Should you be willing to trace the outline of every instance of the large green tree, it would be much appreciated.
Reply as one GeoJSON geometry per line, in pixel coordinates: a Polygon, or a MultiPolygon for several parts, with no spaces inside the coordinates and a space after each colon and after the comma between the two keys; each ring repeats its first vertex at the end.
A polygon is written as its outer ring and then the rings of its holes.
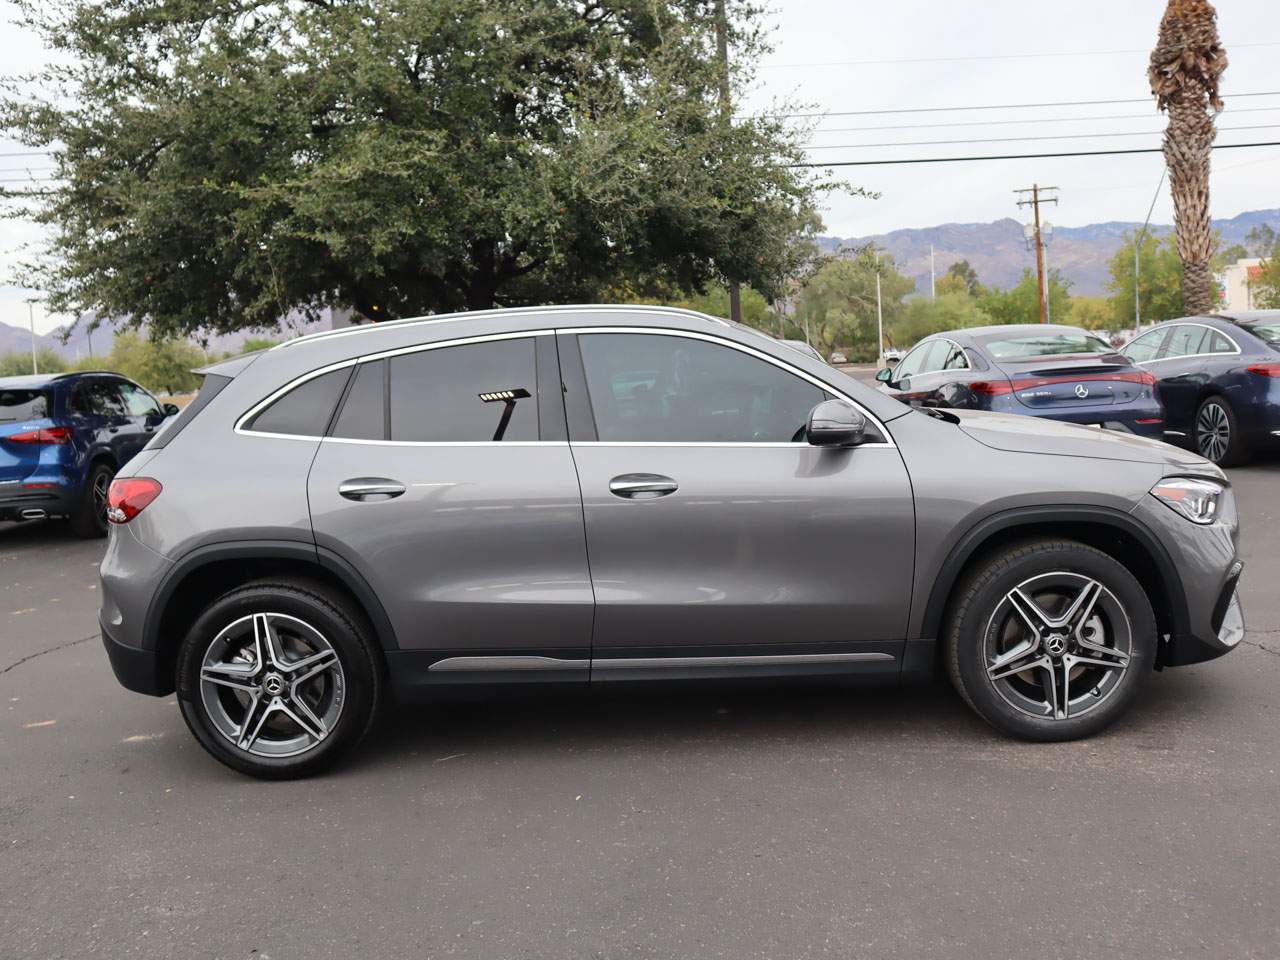
{"type": "Polygon", "coordinates": [[[793,324],[825,356],[835,347],[845,348],[851,359],[874,360],[878,347],[876,277],[879,273],[887,346],[891,341],[891,326],[902,310],[904,297],[915,289],[915,281],[898,272],[892,258],[869,245],[846,255],[828,260],[806,281],[799,294],[793,324]]]}
{"type": "MultiPolygon", "coordinates": [[[[1148,234],[1143,240],[1139,253],[1139,276],[1138,281],[1142,323],[1152,323],[1185,316],[1184,303],[1183,267],[1175,236],[1171,233],[1159,239],[1148,234]]],[[[1109,263],[1110,277],[1106,286],[1111,295],[1112,321],[1117,329],[1131,329],[1135,323],[1134,306],[1134,234],[1126,234],[1109,263]]]]}
{"type": "MultiPolygon", "coordinates": [[[[978,298],[978,302],[983,311],[990,316],[994,324],[1019,324],[1040,322],[1039,286],[1036,275],[1029,268],[1024,270],[1019,283],[1007,289],[993,288],[983,290],[978,298]]],[[[1070,282],[1057,269],[1051,269],[1048,277],[1049,320],[1055,323],[1068,323],[1071,309],[1070,282]]]]}
{"type": "MultiPolygon", "coordinates": [[[[817,180],[801,168],[803,133],[775,118],[731,119],[722,99],[713,0],[61,0],[18,0],[24,23],[57,52],[52,65],[3,102],[4,124],[23,144],[51,151],[58,179],[20,212],[56,229],[51,247],[20,279],[46,293],[51,310],[128,317],[158,336],[272,325],[287,312],[344,304],[374,319],[457,309],[593,298],[619,281],[694,294],[713,281],[739,280],[773,299],[803,262],[817,180]]],[[[732,96],[765,46],[752,0],[727,0],[732,96]]]]}

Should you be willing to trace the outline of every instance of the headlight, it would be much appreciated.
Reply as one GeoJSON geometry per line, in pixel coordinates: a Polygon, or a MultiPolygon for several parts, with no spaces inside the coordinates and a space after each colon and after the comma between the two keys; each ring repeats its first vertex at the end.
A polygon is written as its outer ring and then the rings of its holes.
{"type": "Polygon", "coordinates": [[[1222,485],[1209,480],[1185,478],[1169,478],[1158,483],[1150,492],[1162,502],[1193,522],[1204,525],[1212,524],[1218,517],[1220,501],[1225,489],[1222,485]]]}

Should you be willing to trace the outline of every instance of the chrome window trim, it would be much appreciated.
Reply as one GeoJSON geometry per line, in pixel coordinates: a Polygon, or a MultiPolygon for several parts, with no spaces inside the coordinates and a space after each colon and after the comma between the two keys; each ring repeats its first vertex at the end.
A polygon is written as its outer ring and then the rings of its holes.
{"type": "Polygon", "coordinates": [[[965,367],[961,368],[947,368],[945,366],[934,371],[925,371],[928,373],[947,373],[962,370],[972,371],[973,368],[968,355],[966,349],[956,342],[946,337],[938,337],[934,339],[951,344],[961,355],[965,362],[965,367]]]}
{"type": "MultiPolygon", "coordinates": [[[[855,449],[865,449],[896,446],[888,429],[872,412],[839,388],[784,361],[751,347],[721,337],[678,329],[651,327],[613,327],[586,326],[557,328],[556,334],[644,334],[680,337],[705,341],[729,347],[771,364],[849,403],[871,422],[886,440],[881,442],[863,444],[855,449]]],[[[570,441],[572,446],[603,445],[675,446],[705,447],[728,446],[763,447],[778,446],[794,448],[805,448],[812,445],[804,443],[763,442],[759,443],[743,442],[719,443],[715,442],[611,441],[570,441]]]]}
{"type": "MultiPolygon", "coordinates": [[[[896,448],[892,436],[880,419],[841,389],[786,362],[754,348],[717,336],[672,328],[640,326],[602,326],[592,325],[488,334],[457,338],[369,353],[329,364],[295,378],[256,404],[237,419],[232,432],[241,436],[318,442],[322,441],[366,445],[425,446],[455,447],[460,446],[568,446],[570,441],[415,441],[375,440],[272,433],[247,429],[244,425],[264,409],[285,394],[311,380],[333,371],[386,358],[477,343],[563,334],[600,333],[646,334],[682,337],[706,341],[735,349],[775,366],[851,404],[870,421],[886,440],[861,445],[856,449],[896,448]]],[[[769,442],[629,442],[583,441],[573,445],[626,446],[741,447],[761,448],[765,447],[810,448],[810,444],[769,442]]]]}
{"type": "MultiPolygon", "coordinates": [[[[1172,331],[1178,327],[1199,327],[1221,335],[1232,345],[1233,351],[1222,352],[1199,353],[1165,357],[1135,362],[1135,365],[1144,366],[1149,364],[1165,362],[1171,360],[1185,360],[1208,357],[1226,357],[1242,355],[1242,351],[1237,341],[1228,333],[1210,325],[1196,322],[1173,322],[1159,329],[1170,331],[1172,337],[1172,331]]],[[[1142,334],[1120,349],[1121,353],[1142,337],[1154,335],[1160,330],[1153,330],[1142,334]]]]}

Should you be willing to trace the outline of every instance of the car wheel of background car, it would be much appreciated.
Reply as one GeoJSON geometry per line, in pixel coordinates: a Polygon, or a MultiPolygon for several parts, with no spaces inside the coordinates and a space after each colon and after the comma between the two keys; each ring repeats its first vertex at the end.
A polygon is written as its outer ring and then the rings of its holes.
{"type": "Polygon", "coordinates": [[[1214,396],[1206,399],[1198,408],[1194,428],[1195,447],[1199,453],[1219,466],[1230,467],[1243,465],[1248,459],[1248,452],[1238,429],[1237,419],[1229,402],[1222,397],[1214,396]]]}
{"type": "Polygon", "coordinates": [[[959,585],[953,597],[945,654],[952,683],[969,705],[991,725],[1008,734],[1036,741],[1060,741],[1089,736],[1107,727],[1126,711],[1153,668],[1157,636],[1151,605],[1141,585],[1118,561],[1093,548],[1073,541],[1039,540],[1021,543],[982,560],[959,585]]]}
{"type": "Polygon", "coordinates": [[[72,530],[77,536],[87,539],[101,538],[107,534],[108,526],[106,515],[108,490],[116,472],[109,463],[99,462],[90,467],[81,495],[80,502],[70,519],[72,530]]]}
{"type": "Polygon", "coordinates": [[[318,585],[302,581],[261,581],[235,590],[218,599],[201,614],[184,639],[178,657],[177,691],[184,719],[203,747],[218,760],[239,771],[262,779],[287,779],[313,774],[328,766],[363,737],[371,725],[381,695],[382,673],[361,616],[318,585]]]}

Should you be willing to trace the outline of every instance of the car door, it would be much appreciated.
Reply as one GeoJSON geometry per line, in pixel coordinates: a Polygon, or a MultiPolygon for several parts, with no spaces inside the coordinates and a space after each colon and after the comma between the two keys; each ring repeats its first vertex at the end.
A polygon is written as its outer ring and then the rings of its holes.
{"type": "Polygon", "coordinates": [[[934,339],[923,342],[911,351],[894,372],[894,377],[889,384],[890,390],[901,400],[915,406],[937,403],[939,389],[945,384],[944,368],[946,361],[953,352],[951,342],[943,339],[934,339]]]}
{"type": "Polygon", "coordinates": [[[385,608],[403,653],[415,653],[422,681],[587,679],[592,613],[592,597],[577,476],[567,442],[553,334],[498,336],[425,346],[364,359],[355,369],[342,404],[318,450],[307,483],[316,544],[347,561],[366,580],[385,608]]]}
{"type": "Polygon", "coordinates": [[[109,451],[119,466],[130,458],[126,452],[129,426],[131,422],[123,397],[117,389],[113,378],[102,376],[89,376],[79,380],[73,389],[68,408],[75,421],[75,430],[84,437],[84,448],[92,452],[104,448],[109,451]]]}
{"type": "Polygon", "coordinates": [[[1166,429],[1173,437],[1190,436],[1191,427],[1202,391],[1210,378],[1206,365],[1207,346],[1211,342],[1214,331],[1203,325],[1191,323],[1169,325],[1169,333],[1154,359],[1146,364],[1146,368],[1157,377],[1159,397],[1165,409],[1166,429]]]}
{"type": "Polygon", "coordinates": [[[119,393],[127,411],[129,422],[128,427],[123,427],[119,436],[119,447],[122,458],[121,463],[137,454],[149,441],[151,437],[163,421],[164,414],[159,403],[150,393],[133,383],[121,380],[113,383],[119,393]]]}
{"type": "Polygon", "coordinates": [[[580,479],[596,608],[591,679],[633,679],[646,676],[711,676],[762,671],[865,670],[894,673],[900,668],[913,567],[914,515],[909,482],[901,457],[883,426],[874,423],[872,441],[853,449],[822,449],[804,441],[809,410],[837,392],[813,377],[748,346],[703,335],[650,329],[607,328],[561,333],[559,340],[573,455],[580,479]]]}
{"type": "Polygon", "coordinates": [[[1156,362],[1157,358],[1164,355],[1164,348],[1174,330],[1173,325],[1165,325],[1139,335],[1119,351],[1132,363],[1146,370],[1157,378],[1157,396],[1165,410],[1165,422],[1164,437],[1171,442],[1182,442],[1188,435],[1189,428],[1188,421],[1175,419],[1170,412],[1164,384],[1161,380],[1163,371],[1161,364],[1156,362]]]}

